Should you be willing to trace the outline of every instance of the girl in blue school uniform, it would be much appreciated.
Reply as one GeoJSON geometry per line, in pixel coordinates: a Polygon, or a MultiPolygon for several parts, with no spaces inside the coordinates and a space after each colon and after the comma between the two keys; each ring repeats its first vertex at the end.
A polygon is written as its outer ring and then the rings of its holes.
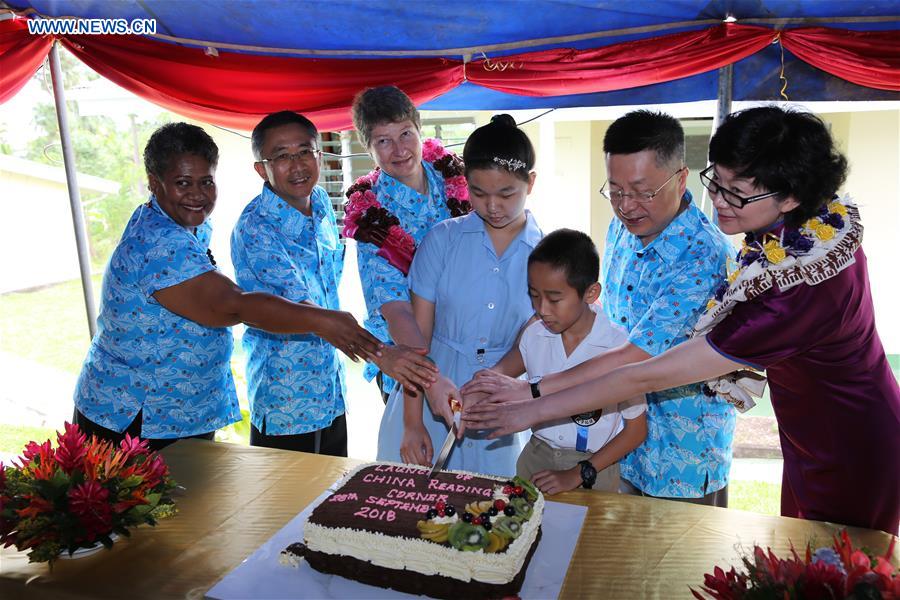
{"type": "MultiPolygon", "coordinates": [[[[452,416],[449,400],[461,398],[457,387],[470,380],[476,371],[495,365],[514,344],[519,331],[534,313],[527,292],[527,257],[543,236],[532,214],[523,208],[535,182],[535,151],[529,139],[509,115],[499,115],[470,135],[463,154],[470,201],[474,210],[470,214],[438,223],[425,237],[417,249],[409,274],[412,305],[417,324],[426,340],[430,340],[429,355],[441,372],[436,381],[426,391],[428,403],[423,402],[422,394],[415,395],[398,388],[390,396],[379,431],[378,459],[430,465],[448,432],[452,416]]],[[[503,476],[515,475],[516,460],[526,440],[519,433],[489,441],[486,432],[468,431],[453,450],[445,468],[503,476]]]]}

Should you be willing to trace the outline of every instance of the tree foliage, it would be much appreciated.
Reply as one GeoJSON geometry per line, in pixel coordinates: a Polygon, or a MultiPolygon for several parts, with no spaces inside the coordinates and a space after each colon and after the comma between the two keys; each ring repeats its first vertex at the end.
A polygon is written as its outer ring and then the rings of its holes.
{"type": "MultiPolygon", "coordinates": [[[[89,230],[92,261],[96,267],[102,267],[117,243],[123,229],[135,207],[146,200],[146,176],[142,165],[141,151],[150,134],[161,124],[172,119],[170,114],[164,113],[152,120],[139,120],[132,115],[130,126],[119,124],[108,115],[81,115],[77,101],[67,101],[67,112],[77,171],[117,182],[120,186],[118,193],[104,194],[82,190],[82,201],[89,230]]],[[[32,117],[37,134],[27,145],[26,158],[39,162],[62,167],[63,161],[57,116],[53,102],[49,76],[41,68],[35,76],[47,90],[49,101],[35,104],[32,117]]],[[[100,77],[66,52],[60,52],[60,59],[67,91],[100,77]]]]}

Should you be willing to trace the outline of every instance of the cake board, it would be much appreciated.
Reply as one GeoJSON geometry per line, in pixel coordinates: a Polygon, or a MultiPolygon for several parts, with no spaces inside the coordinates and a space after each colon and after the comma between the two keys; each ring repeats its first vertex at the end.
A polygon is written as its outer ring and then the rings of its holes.
{"type": "MultiPolygon", "coordinates": [[[[284,599],[372,599],[421,598],[393,590],[370,586],[338,576],[321,573],[313,569],[303,560],[297,568],[281,564],[280,553],[286,546],[303,540],[303,525],[311,511],[333,492],[329,490],[322,494],[206,593],[205,597],[215,600],[235,600],[251,598],[284,599]]],[[[542,526],[542,538],[528,567],[523,585],[519,594],[522,600],[554,598],[558,597],[587,512],[587,507],[546,501],[542,526]]]]}

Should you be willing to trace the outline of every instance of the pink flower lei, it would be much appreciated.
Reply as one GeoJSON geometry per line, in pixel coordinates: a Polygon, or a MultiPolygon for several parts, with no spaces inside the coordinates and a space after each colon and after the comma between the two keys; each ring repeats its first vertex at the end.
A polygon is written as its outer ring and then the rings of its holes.
{"type": "MultiPolygon", "coordinates": [[[[377,253],[405,275],[408,273],[416,247],[415,239],[400,226],[399,219],[381,205],[372,189],[382,170],[377,168],[360,178],[346,191],[347,200],[342,235],[361,242],[375,244],[379,249],[377,253]]],[[[439,140],[430,137],[422,142],[422,159],[430,164],[443,176],[445,185],[446,205],[452,217],[468,214],[472,209],[469,200],[468,187],[463,172],[463,162],[456,154],[445,149],[439,140]]]]}

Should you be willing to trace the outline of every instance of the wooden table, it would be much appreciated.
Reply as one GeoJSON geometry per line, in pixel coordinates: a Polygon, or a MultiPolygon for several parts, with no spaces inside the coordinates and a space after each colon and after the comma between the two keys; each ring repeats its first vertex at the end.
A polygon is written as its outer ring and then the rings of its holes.
{"type": "MultiPolygon", "coordinates": [[[[26,555],[7,548],[0,553],[0,598],[199,598],[358,461],[209,442],[187,440],[163,450],[174,477],[187,491],[177,499],[179,515],[162,521],[157,527],[142,527],[115,543],[113,549],[75,560],[58,560],[51,571],[46,564],[28,564],[26,555]]],[[[788,552],[791,540],[800,549],[812,537],[815,545],[827,545],[839,526],[829,524],[644,498],[583,491],[557,495],[553,500],[589,506],[589,512],[562,590],[562,598],[690,598],[688,586],[697,587],[714,565],[738,564],[738,547],[751,548],[754,542],[771,547],[780,556],[788,552]]],[[[853,542],[883,553],[889,545],[891,535],[851,527],[853,542]]],[[[893,556],[894,565],[900,562],[900,547],[893,556]]]]}

